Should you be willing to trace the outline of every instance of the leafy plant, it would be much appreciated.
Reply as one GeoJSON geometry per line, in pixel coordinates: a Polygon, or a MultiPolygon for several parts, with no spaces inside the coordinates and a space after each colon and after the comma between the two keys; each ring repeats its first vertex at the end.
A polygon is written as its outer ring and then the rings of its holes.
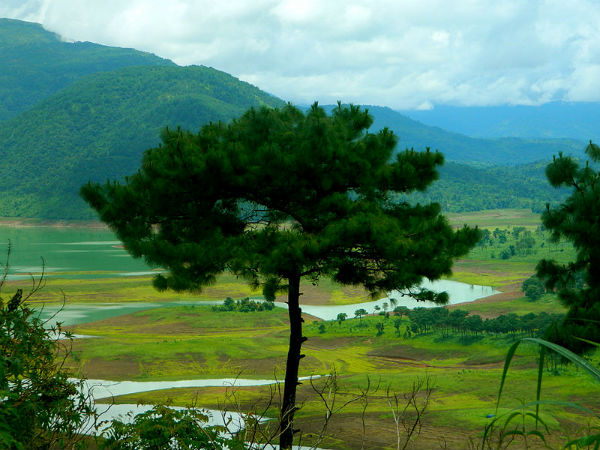
{"type": "Polygon", "coordinates": [[[226,428],[219,426],[207,426],[206,424],[209,418],[205,413],[197,409],[174,409],[164,405],[156,405],[151,410],[135,415],[131,413],[128,416],[129,420],[113,419],[109,427],[102,433],[103,440],[101,444],[103,449],[120,450],[219,450],[225,449],[236,450],[245,448],[244,443],[225,435],[226,428]]]}
{"type": "MultiPolygon", "coordinates": [[[[481,445],[481,449],[494,448],[504,448],[519,436],[527,447],[529,438],[536,437],[545,443],[545,436],[549,431],[548,427],[541,417],[540,412],[540,405],[555,405],[574,408],[589,414],[596,419],[600,419],[600,415],[584,407],[573,402],[564,402],[548,400],[541,400],[542,381],[547,350],[554,352],[563,358],[569,361],[600,382],[600,371],[588,361],[569,350],[561,346],[543,339],[535,338],[522,338],[514,343],[508,350],[502,374],[496,405],[496,415],[485,428],[481,445]],[[532,343],[540,346],[536,395],[535,401],[525,404],[518,408],[513,409],[501,415],[497,415],[509,368],[516,351],[521,343],[532,343]],[[535,423],[534,428],[530,428],[531,422],[535,423]],[[530,410],[535,407],[535,411],[530,410]]],[[[573,439],[566,443],[565,448],[571,448],[592,447],[596,449],[600,448],[600,434],[596,433],[573,439]]]]}
{"type": "Polygon", "coordinates": [[[555,242],[563,239],[572,243],[576,251],[575,260],[563,265],[551,259],[542,259],[536,267],[537,275],[544,283],[547,289],[556,291],[561,302],[569,309],[565,319],[553,332],[545,337],[580,354],[593,348],[587,341],[600,342],[600,329],[597,324],[600,319],[600,261],[597,256],[600,251],[600,242],[597,238],[600,219],[600,191],[597,186],[600,181],[600,172],[597,167],[600,162],[600,147],[590,141],[585,151],[590,160],[582,167],[572,158],[559,154],[546,169],[546,174],[550,184],[555,187],[567,187],[571,189],[571,195],[556,208],[547,207],[547,211],[542,216],[542,222],[555,242]]]}
{"type": "Polygon", "coordinates": [[[522,287],[522,292],[524,292],[527,298],[533,301],[537,300],[544,294],[545,290],[543,285],[539,278],[534,275],[523,282],[522,287]]]}
{"type": "MultiPolygon", "coordinates": [[[[25,295],[20,288],[7,302],[0,296],[0,448],[15,450],[25,449],[29,450],[54,448],[69,449],[81,445],[85,431],[96,424],[97,415],[91,398],[84,387],[83,381],[73,381],[63,366],[71,351],[71,335],[63,330],[60,323],[48,330],[36,312],[25,304],[29,297],[43,287],[43,275],[25,295]]],[[[8,263],[0,280],[1,290],[8,272],[8,263]]]]}

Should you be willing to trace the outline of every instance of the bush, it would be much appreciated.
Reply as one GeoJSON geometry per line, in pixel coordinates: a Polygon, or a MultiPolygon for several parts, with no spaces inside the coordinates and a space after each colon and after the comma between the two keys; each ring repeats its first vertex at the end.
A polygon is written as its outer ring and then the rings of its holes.
{"type": "Polygon", "coordinates": [[[213,311],[227,312],[228,311],[249,312],[264,311],[268,311],[273,310],[274,306],[273,301],[257,301],[251,300],[247,297],[236,301],[229,297],[227,297],[224,301],[222,305],[216,305],[212,307],[213,311]]]}
{"type": "Polygon", "coordinates": [[[208,418],[205,414],[196,409],[188,409],[176,410],[163,405],[158,405],[148,411],[134,416],[130,414],[131,422],[127,423],[116,419],[112,421],[110,427],[102,433],[104,440],[101,444],[103,448],[113,450],[220,450],[226,449],[235,450],[244,448],[244,443],[225,436],[225,428],[217,426],[205,426],[208,418]]]}
{"type": "Polygon", "coordinates": [[[545,291],[544,287],[542,283],[538,277],[534,275],[529,278],[523,282],[522,287],[522,291],[525,293],[526,297],[532,301],[536,301],[543,295],[545,291]]]}
{"type": "Polygon", "coordinates": [[[59,326],[49,330],[44,327],[45,323],[24,302],[40,285],[31,292],[24,297],[20,288],[6,304],[0,296],[0,448],[15,450],[26,449],[73,448],[80,444],[86,427],[93,425],[97,417],[91,399],[83,388],[83,381],[72,381],[62,365],[70,353],[71,337],[59,326]]]}

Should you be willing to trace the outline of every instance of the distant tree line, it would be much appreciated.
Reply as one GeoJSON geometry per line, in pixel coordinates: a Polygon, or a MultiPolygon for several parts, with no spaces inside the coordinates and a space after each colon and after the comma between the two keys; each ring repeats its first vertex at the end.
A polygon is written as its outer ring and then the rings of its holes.
{"type": "Polygon", "coordinates": [[[458,334],[464,335],[469,334],[526,334],[530,336],[541,336],[549,326],[563,318],[563,314],[551,314],[544,312],[538,314],[530,313],[523,315],[512,313],[494,318],[483,319],[480,315],[469,315],[468,311],[457,309],[451,311],[446,308],[439,307],[435,308],[421,308],[410,309],[407,315],[410,320],[410,324],[407,330],[408,334],[423,334],[435,331],[441,332],[443,335],[458,334]]]}
{"type": "Polygon", "coordinates": [[[542,227],[539,227],[533,232],[522,226],[515,226],[512,230],[495,228],[492,232],[488,229],[482,229],[482,237],[478,244],[479,247],[492,247],[499,249],[498,254],[492,253],[493,257],[497,257],[500,259],[508,259],[514,256],[525,256],[537,253],[537,246],[543,247],[545,244],[545,237],[542,227]],[[540,245],[537,241],[541,241],[540,245]]]}
{"type": "Polygon", "coordinates": [[[240,300],[235,300],[228,296],[224,301],[222,305],[216,305],[212,307],[212,311],[227,312],[232,311],[243,312],[247,312],[268,311],[272,310],[274,306],[273,302],[265,301],[257,301],[251,300],[247,297],[240,300]]]}

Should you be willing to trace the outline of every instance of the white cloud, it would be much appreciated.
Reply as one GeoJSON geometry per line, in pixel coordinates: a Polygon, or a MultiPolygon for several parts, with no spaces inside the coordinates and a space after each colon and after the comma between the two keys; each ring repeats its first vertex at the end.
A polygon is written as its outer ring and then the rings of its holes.
{"type": "Polygon", "coordinates": [[[597,30],[600,19],[600,4],[594,0],[464,0],[453,2],[442,0],[401,1],[397,0],[229,0],[225,2],[196,0],[2,0],[0,15],[41,22],[45,27],[69,39],[84,40],[150,51],[181,64],[205,64],[233,74],[287,100],[306,103],[316,100],[326,104],[338,100],[405,108],[422,108],[435,103],[474,104],[479,105],[505,103],[534,104],[552,100],[598,100],[600,96],[600,41],[597,30]]]}

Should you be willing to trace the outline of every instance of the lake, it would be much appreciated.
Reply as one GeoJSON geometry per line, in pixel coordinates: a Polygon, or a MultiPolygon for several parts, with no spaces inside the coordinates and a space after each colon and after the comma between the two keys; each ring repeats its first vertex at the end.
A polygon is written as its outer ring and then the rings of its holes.
{"type": "MultiPolygon", "coordinates": [[[[0,254],[6,254],[9,240],[11,247],[9,279],[29,278],[31,274],[39,274],[42,269],[42,257],[45,262],[46,277],[94,279],[99,277],[132,276],[150,275],[160,269],[151,269],[141,260],[132,258],[124,249],[114,234],[110,230],[78,227],[25,226],[19,227],[0,225],[0,254]]],[[[71,325],[118,316],[146,309],[178,304],[194,304],[194,300],[174,303],[170,302],[161,303],[153,302],[84,304],[67,304],[56,318],[66,325],[71,325]]],[[[397,299],[397,305],[403,305],[411,308],[419,306],[430,307],[437,305],[426,302],[417,302],[413,299],[392,292],[388,297],[371,302],[333,306],[319,306],[303,305],[302,309],[306,313],[325,320],[334,320],[339,313],[346,313],[351,319],[357,309],[365,309],[369,313],[375,312],[375,305],[383,309],[385,302],[391,307],[391,299],[397,299]]],[[[423,286],[438,292],[443,291],[449,292],[450,304],[468,302],[498,293],[492,287],[473,285],[445,280],[440,280],[433,282],[424,281],[423,286]]],[[[46,318],[57,312],[57,307],[46,305],[42,316],[46,318]]],[[[286,307],[285,303],[277,303],[278,306],[286,307]]]]}
{"type": "Polygon", "coordinates": [[[91,278],[114,276],[131,276],[151,273],[151,269],[141,260],[132,258],[122,247],[120,242],[110,230],[78,227],[26,226],[20,227],[0,225],[0,262],[5,263],[9,241],[11,246],[9,279],[29,278],[30,274],[39,274],[42,269],[42,257],[45,264],[46,275],[50,277],[91,278]]]}

